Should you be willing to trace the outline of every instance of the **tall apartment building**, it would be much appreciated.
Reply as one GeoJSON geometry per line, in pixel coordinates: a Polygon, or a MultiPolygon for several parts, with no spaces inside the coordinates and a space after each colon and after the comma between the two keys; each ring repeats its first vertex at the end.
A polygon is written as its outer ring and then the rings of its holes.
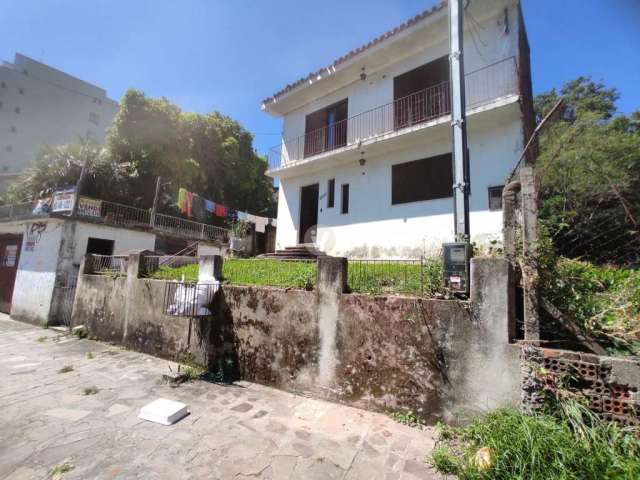
{"type": "Polygon", "coordinates": [[[39,148],[43,145],[54,145],[76,141],[81,138],[90,138],[100,142],[104,140],[106,131],[118,110],[118,103],[108,98],[105,90],[20,54],[16,54],[14,63],[4,62],[0,65],[0,193],[16,178],[17,174],[30,167],[39,148]]]}
{"type": "MultiPolygon", "coordinates": [[[[263,101],[262,110],[283,120],[283,139],[270,153],[270,167],[267,174],[279,180],[277,249],[311,243],[333,255],[376,257],[414,257],[454,239],[449,66],[448,23],[446,1],[413,18],[286,87],[263,101]]],[[[470,172],[470,223],[472,240],[482,243],[501,238],[502,219],[501,196],[505,180],[515,165],[533,124],[529,48],[520,6],[517,0],[471,1],[465,10],[464,55],[470,172]]]]}

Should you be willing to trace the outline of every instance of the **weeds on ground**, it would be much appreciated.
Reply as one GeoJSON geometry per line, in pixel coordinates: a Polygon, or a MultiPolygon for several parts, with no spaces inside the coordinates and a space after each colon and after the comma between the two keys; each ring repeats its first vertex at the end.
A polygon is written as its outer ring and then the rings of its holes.
{"type": "Polygon", "coordinates": [[[41,336],[37,338],[37,341],[41,343],[42,343],[46,341],[48,337],[44,336],[41,336]]]}
{"type": "Polygon", "coordinates": [[[395,411],[390,413],[389,416],[394,420],[399,423],[413,427],[419,427],[425,425],[425,420],[418,415],[414,412],[410,410],[395,411]]]}
{"type": "Polygon", "coordinates": [[[546,413],[526,415],[514,409],[505,408],[494,411],[465,427],[452,427],[440,425],[437,445],[428,460],[440,473],[457,475],[461,480],[480,479],[530,480],[609,479],[632,480],[640,478],[640,440],[630,432],[611,422],[603,422],[583,405],[575,400],[566,400],[559,403],[553,415],[546,413]]]}
{"type": "Polygon", "coordinates": [[[382,294],[391,294],[402,293],[412,295],[422,295],[429,296],[446,293],[443,284],[442,259],[427,259],[423,262],[418,261],[410,262],[395,261],[391,262],[381,261],[373,262],[354,260],[349,261],[348,272],[348,284],[351,291],[357,293],[382,294]]]}
{"type": "Polygon", "coordinates": [[[95,358],[93,353],[89,351],[90,352],[86,352],[85,357],[86,355],[86,358],[90,360],[95,358]]]}
{"type": "Polygon", "coordinates": [[[73,371],[74,369],[75,368],[71,365],[65,365],[57,372],[60,373],[68,373],[73,371]]]}
{"type": "Polygon", "coordinates": [[[64,474],[69,472],[75,468],[75,466],[67,461],[63,463],[55,466],[50,469],[48,473],[49,477],[53,480],[60,479],[64,474]]]}
{"type": "Polygon", "coordinates": [[[97,386],[93,385],[94,386],[87,387],[83,389],[83,393],[85,396],[92,395],[99,393],[99,389],[97,386]]]}

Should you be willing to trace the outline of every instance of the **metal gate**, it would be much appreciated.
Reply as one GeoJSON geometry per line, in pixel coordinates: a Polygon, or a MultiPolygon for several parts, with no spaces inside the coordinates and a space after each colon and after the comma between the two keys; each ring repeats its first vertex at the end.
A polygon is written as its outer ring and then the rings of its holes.
{"type": "Polygon", "coordinates": [[[0,235],[0,312],[10,313],[14,285],[18,267],[22,242],[22,235],[0,235]]]}
{"type": "Polygon", "coordinates": [[[70,326],[71,322],[73,307],[75,296],[79,270],[79,266],[74,266],[72,271],[66,275],[65,275],[59,288],[59,302],[57,315],[57,319],[63,326],[70,326]]]}

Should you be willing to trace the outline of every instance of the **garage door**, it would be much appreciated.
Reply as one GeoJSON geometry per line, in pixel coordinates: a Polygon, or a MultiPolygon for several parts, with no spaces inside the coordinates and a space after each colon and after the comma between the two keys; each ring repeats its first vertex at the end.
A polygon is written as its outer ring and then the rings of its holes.
{"type": "Polygon", "coordinates": [[[10,313],[12,297],[22,242],[22,235],[0,235],[0,312],[10,313]]]}

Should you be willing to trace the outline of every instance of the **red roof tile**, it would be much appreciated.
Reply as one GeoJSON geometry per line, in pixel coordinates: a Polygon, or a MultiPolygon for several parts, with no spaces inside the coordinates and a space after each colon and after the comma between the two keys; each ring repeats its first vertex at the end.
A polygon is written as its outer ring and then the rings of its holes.
{"type": "Polygon", "coordinates": [[[439,11],[447,5],[446,0],[445,0],[431,8],[422,12],[398,26],[390,30],[375,38],[366,44],[354,49],[335,60],[332,64],[310,73],[306,76],[286,86],[272,96],[263,100],[263,104],[268,104],[274,102],[278,97],[287,93],[302,84],[309,81],[351,59],[382,42],[387,40],[416,24],[439,11]]]}

